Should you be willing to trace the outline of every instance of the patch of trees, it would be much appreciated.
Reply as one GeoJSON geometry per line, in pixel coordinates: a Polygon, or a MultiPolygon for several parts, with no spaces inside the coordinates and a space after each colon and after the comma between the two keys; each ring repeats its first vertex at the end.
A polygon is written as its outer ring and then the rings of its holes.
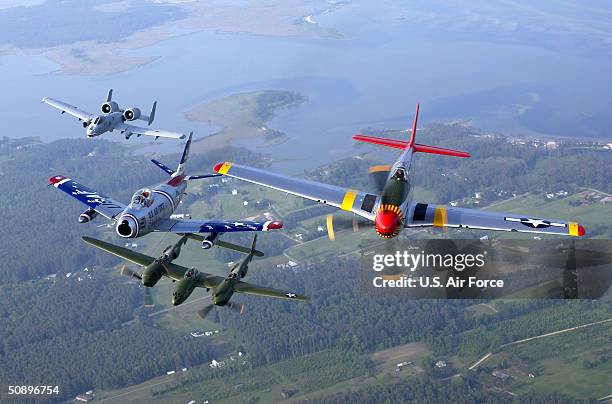
{"type": "MultiPolygon", "coordinates": [[[[363,403],[443,403],[447,402],[458,403],[503,403],[514,402],[510,396],[483,388],[476,379],[464,378],[452,381],[436,381],[427,377],[422,377],[406,380],[368,385],[355,389],[347,390],[317,399],[318,403],[328,404],[363,403]]],[[[571,403],[571,400],[557,393],[549,394],[531,392],[517,398],[516,402],[533,404],[556,403],[571,403]]],[[[299,403],[306,403],[309,401],[303,401],[299,403]]]]}

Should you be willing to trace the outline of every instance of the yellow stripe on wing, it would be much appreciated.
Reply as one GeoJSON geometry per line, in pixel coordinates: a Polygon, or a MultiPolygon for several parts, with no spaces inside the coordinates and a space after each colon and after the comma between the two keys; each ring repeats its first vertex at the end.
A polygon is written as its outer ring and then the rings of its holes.
{"type": "Polygon", "coordinates": [[[569,235],[574,236],[579,236],[578,223],[574,222],[570,222],[568,223],[569,227],[569,235]]]}
{"type": "Polygon", "coordinates": [[[346,193],[344,197],[341,205],[340,208],[347,211],[351,211],[352,209],[353,204],[356,198],[357,192],[357,191],[349,189],[346,193]]]}
{"type": "Polygon", "coordinates": [[[226,175],[227,173],[231,167],[233,163],[229,162],[226,162],[219,168],[218,173],[226,175]]]}
{"type": "Polygon", "coordinates": [[[447,215],[446,208],[443,206],[437,206],[435,209],[433,224],[433,226],[438,227],[442,227],[446,226],[447,222],[447,215]]]}

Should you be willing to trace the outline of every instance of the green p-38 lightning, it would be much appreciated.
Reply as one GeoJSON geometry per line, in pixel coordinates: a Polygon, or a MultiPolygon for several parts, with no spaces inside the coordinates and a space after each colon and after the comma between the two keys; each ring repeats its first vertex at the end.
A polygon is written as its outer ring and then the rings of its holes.
{"type": "Polygon", "coordinates": [[[234,265],[226,277],[206,273],[193,268],[188,268],[171,262],[179,256],[182,245],[186,243],[188,238],[194,238],[194,234],[186,234],[174,246],[168,246],[160,257],[156,258],[119,246],[89,237],[83,237],[84,242],[145,268],[141,274],[133,271],[127,273],[133,277],[140,280],[146,291],[165,276],[177,282],[172,295],[172,304],[176,306],[184,302],[198,286],[211,292],[211,303],[197,312],[203,319],[214,306],[223,306],[242,311],[243,306],[233,304],[229,301],[235,292],[284,299],[306,301],[309,297],[296,293],[247,283],[240,280],[246,276],[248,269],[248,265],[254,256],[264,255],[255,249],[256,235],[250,248],[231,248],[239,251],[247,253],[247,257],[234,265]]]}

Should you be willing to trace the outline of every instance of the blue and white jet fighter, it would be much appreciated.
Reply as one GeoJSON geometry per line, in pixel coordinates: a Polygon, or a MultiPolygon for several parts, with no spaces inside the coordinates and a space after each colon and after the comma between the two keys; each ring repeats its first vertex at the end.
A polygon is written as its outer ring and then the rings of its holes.
{"type": "Polygon", "coordinates": [[[89,207],[79,215],[79,223],[86,223],[92,220],[99,214],[116,223],[115,230],[120,237],[127,238],[137,238],[152,232],[166,232],[182,234],[196,234],[205,233],[209,235],[202,238],[202,248],[206,249],[212,247],[220,234],[229,232],[264,231],[279,229],[283,226],[282,221],[252,221],[242,220],[234,221],[175,219],[171,217],[179,204],[187,186],[187,181],[219,176],[221,174],[185,175],[185,163],[187,159],[192,138],[190,134],[177,169],[173,170],[156,160],[150,160],[169,175],[171,179],[158,185],[141,189],[135,192],[129,205],[124,204],[89,188],[67,177],[60,175],[52,176],[49,181],[51,185],[65,192],[89,207]]]}

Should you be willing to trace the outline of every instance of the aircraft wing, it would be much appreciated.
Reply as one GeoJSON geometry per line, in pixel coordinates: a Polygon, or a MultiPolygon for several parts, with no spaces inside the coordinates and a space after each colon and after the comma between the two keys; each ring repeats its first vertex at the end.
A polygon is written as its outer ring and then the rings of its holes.
{"type": "Polygon", "coordinates": [[[430,226],[502,231],[509,231],[577,236],[582,236],[586,233],[584,227],[575,222],[567,222],[537,218],[515,213],[506,213],[451,207],[442,205],[419,203],[413,203],[411,207],[407,218],[406,227],[425,227],[430,226]]]}
{"type": "Polygon", "coordinates": [[[218,173],[288,193],[355,213],[370,220],[374,220],[376,208],[380,201],[380,196],[359,191],[288,176],[273,173],[263,170],[240,165],[228,162],[218,164],[213,168],[218,173]]]}
{"type": "MultiPolygon", "coordinates": [[[[118,257],[140,266],[145,267],[155,261],[155,258],[138,252],[133,250],[90,237],[85,236],[81,238],[87,243],[118,257]]],[[[201,272],[199,274],[199,284],[204,287],[211,288],[218,286],[226,278],[201,272]]],[[[169,277],[176,280],[182,279],[188,268],[173,263],[169,263],[164,265],[169,277]]]]}
{"type": "Polygon", "coordinates": [[[267,231],[282,228],[282,222],[276,221],[229,221],[207,220],[188,220],[162,219],[157,222],[153,231],[177,233],[221,233],[234,232],[257,231],[267,231]]]}
{"type": "Polygon", "coordinates": [[[61,101],[48,97],[44,97],[41,101],[59,110],[63,113],[68,113],[82,121],[86,121],[92,119],[93,115],[76,107],[61,101]]]}
{"type": "Polygon", "coordinates": [[[154,262],[155,258],[135,251],[131,249],[126,248],[90,237],[84,236],[81,238],[87,243],[123,259],[133,263],[137,265],[145,267],[154,262]]]}
{"type": "Polygon", "coordinates": [[[235,283],[234,282],[233,287],[236,292],[254,295],[278,298],[283,299],[305,301],[309,299],[307,296],[299,294],[289,291],[285,291],[277,289],[267,287],[259,286],[244,282],[239,281],[235,283]]]}
{"type": "Polygon", "coordinates": [[[140,127],[124,123],[120,123],[113,129],[119,130],[123,133],[128,132],[134,134],[138,136],[142,135],[158,137],[179,139],[183,139],[186,137],[185,134],[174,132],[153,129],[140,127]]]}
{"type": "Polygon", "coordinates": [[[59,175],[49,178],[49,184],[63,191],[108,219],[113,219],[122,212],[127,207],[125,205],[91,189],[69,178],[59,175]]]}

